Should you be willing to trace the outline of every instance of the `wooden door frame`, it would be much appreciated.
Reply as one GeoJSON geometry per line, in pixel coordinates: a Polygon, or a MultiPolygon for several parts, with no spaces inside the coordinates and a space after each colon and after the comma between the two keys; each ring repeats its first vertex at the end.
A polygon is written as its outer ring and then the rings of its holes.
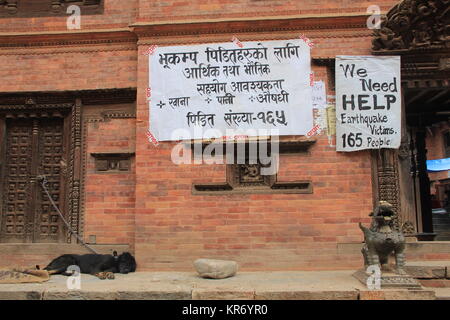
{"type": "MultiPolygon", "coordinates": [[[[55,112],[64,114],[63,127],[63,148],[62,153],[67,162],[67,169],[62,168],[60,175],[62,183],[60,209],[66,219],[70,224],[73,231],[79,233],[80,197],[81,190],[80,186],[81,174],[80,176],[81,151],[81,100],[77,98],[74,103],[37,104],[33,99],[27,99],[24,104],[19,105],[15,104],[7,105],[0,104],[0,165],[1,177],[5,175],[4,161],[6,134],[6,116],[15,117],[19,115],[28,115],[32,114],[37,117],[50,115],[55,112]]],[[[63,235],[60,239],[65,242],[70,243],[72,236],[65,225],[61,223],[63,235]]],[[[34,177],[31,185],[34,189],[34,193],[40,192],[38,183],[34,177]]],[[[3,204],[4,196],[2,191],[0,197],[0,216],[3,217],[3,204]]],[[[31,172],[35,177],[38,172],[31,172]]],[[[37,141],[33,141],[33,145],[37,145],[37,141]]],[[[36,158],[31,160],[36,162],[36,158]]]]}
{"type": "MultiPolygon", "coordinates": [[[[86,125],[90,122],[106,121],[111,118],[136,118],[135,110],[123,110],[114,106],[118,104],[130,104],[136,102],[136,88],[121,88],[119,89],[106,89],[71,91],[33,92],[0,93],[0,155],[4,144],[5,134],[4,115],[9,112],[23,112],[33,108],[44,112],[48,110],[65,110],[70,114],[64,118],[64,128],[69,130],[70,134],[66,135],[64,144],[68,146],[67,167],[61,172],[68,177],[64,186],[66,195],[65,202],[61,209],[66,216],[72,230],[82,236],[84,220],[84,183],[87,152],[86,147],[86,125]],[[93,107],[98,111],[84,119],[83,111],[86,106],[93,107]]],[[[75,243],[79,241],[66,229],[65,243],[75,243]]],[[[2,203],[2,195],[0,191],[0,203],[2,203]]]]}

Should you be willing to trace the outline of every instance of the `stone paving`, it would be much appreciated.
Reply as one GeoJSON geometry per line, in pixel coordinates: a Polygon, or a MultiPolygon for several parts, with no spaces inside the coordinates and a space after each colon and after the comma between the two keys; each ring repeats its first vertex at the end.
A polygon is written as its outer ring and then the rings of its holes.
{"type": "Polygon", "coordinates": [[[278,300],[347,300],[370,299],[435,299],[435,292],[429,288],[422,290],[384,290],[370,291],[352,276],[355,270],[346,271],[301,271],[279,272],[239,272],[235,277],[224,279],[203,279],[193,272],[137,272],[126,275],[116,274],[116,280],[102,280],[90,275],[82,275],[81,282],[81,290],[68,290],[66,285],[67,277],[59,275],[52,276],[49,282],[38,284],[0,284],[0,299],[32,299],[43,300],[68,299],[89,300],[94,299],[109,300],[113,299],[154,300],[205,300],[209,299],[218,300],[226,299],[233,300],[273,299],[278,300]]]}

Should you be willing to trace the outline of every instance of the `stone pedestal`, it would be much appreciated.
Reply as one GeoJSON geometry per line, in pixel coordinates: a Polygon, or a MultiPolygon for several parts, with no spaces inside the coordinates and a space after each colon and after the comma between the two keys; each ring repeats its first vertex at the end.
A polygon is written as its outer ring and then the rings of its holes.
{"type": "MultiPolygon", "coordinates": [[[[423,288],[420,283],[410,275],[400,275],[395,273],[391,271],[382,271],[381,278],[381,289],[412,289],[419,290],[423,288]]],[[[360,269],[352,275],[362,283],[362,284],[367,285],[367,279],[371,276],[366,273],[365,269],[360,269]]]]}

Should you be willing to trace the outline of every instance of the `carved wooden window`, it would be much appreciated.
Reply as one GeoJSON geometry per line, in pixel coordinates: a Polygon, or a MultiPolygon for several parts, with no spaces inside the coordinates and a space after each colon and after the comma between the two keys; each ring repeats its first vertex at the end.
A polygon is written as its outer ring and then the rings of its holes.
{"type": "MultiPolygon", "coordinates": [[[[234,164],[227,164],[227,171],[226,182],[216,183],[203,183],[193,184],[193,194],[207,194],[211,195],[224,194],[269,193],[312,193],[312,185],[311,181],[299,181],[287,182],[277,181],[277,174],[268,174],[271,170],[267,167],[274,164],[266,165],[267,161],[262,161],[259,159],[250,159],[248,157],[239,160],[235,158],[234,164]],[[262,171],[263,168],[267,170],[265,175],[262,171]]],[[[315,141],[296,141],[292,142],[280,142],[279,147],[279,151],[280,155],[290,153],[306,152],[315,141]]],[[[249,145],[247,141],[245,154],[248,155],[249,145]]],[[[237,144],[235,144],[235,150],[234,154],[237,155],[237,144]]],[[[208,144],[206,142],[202,148],[202,152],[208,144]]],[[[223,150],[227,149],[225,144],[223,150]]],[[[195,151],[193,144],[192,149],[195,151]]]]}
{"type": "Polygon", "coordinates": [[[228,183],[235,188],[267,187],[266,186],[270,187],[276,179],[276,175],[263,175],[261,172],[264,166],[260,163],[252,164],[246,163],[248,164],[233,164],[228,166],[229,176],[228,183]]]}
{"type": "Polygon", "coordinates": [[[131,157],[134,156],[134,153],[90,153],[95,159],[95,168],[97,173],[107,172],[111,173],[122,172],[129,172],[131,168],[131,157]]]}
{"type": "Polygon", "coordinates": [[[83,15],[98,14],[103,14],[104,0],[0,0],[0,17],[35,17],[58,16],[68,16],[67,11],[68,6],[72,5],[76,5],[80,7],[81,13],[83,15]]]}

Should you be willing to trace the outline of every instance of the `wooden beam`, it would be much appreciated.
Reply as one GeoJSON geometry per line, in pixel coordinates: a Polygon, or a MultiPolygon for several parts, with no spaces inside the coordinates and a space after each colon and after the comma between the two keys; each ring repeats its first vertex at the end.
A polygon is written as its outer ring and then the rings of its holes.
{"type": "Polygon", "coordinates": [[[430,90],[424,89],[423,89],[420,91],[415,95],[411,98],[409,98],[406,102],[407,106],[409,104],[411,104],[415,101],[416,101],[425,95],[430,92],[430,90]]]}
{"type": "Polygon", "coordinates": [[[230,34],[244,32],[269,32],[278,31],[317,30],[350,29],[354,28],[361,29],[366,29],[367,14],[357,14],[359,15],[339,16],[322,16],[300,17],[273,17],[275,18],[267,17],[252,19],[229,20],[199,21],[198,20],[177,22],[170,21],[154,23],[143,22],[130,25],[134,33],[141,37],[150,37],[209,34],[230,34]]]}
{"type": "Polygon", "coordinates": [[[450,91],[450,90],[446,89],[445,91],[445,89],[443,90],[428,100],[428,103],[433,103],[431,102],[435,101],[445,95],[449,93],[450,91]]]}

